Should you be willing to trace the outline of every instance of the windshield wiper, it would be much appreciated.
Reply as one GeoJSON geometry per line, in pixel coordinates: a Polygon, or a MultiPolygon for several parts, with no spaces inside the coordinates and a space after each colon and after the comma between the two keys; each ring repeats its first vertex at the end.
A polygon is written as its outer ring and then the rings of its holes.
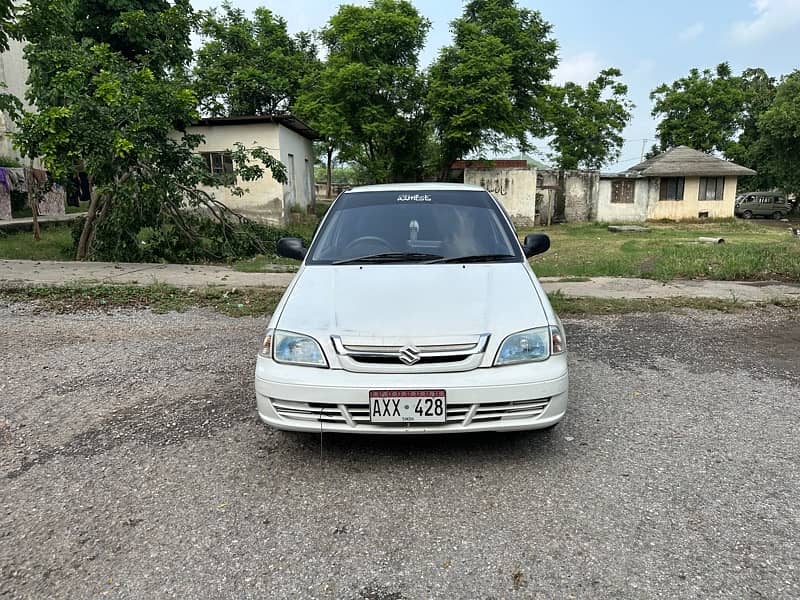
{"type": "Polygon", "coordinates": [[[385,252],[346,259],[339,260],[331,262],[334,265],[353,264],[363,262],[367,263],[374,262],[380,262],[384,261],[389,262],[412,261],[435,261],[445,258],[440,255],[427,253],[409,252],[385,252]]]}
{"type": "Polygon", "coordinates": [[[509,254],[483,254],[481,255],[468,255],[468,256],[440,258],[427,261],[428,264],[439,263],[467,263],[492,262],[510,259],[516,259],[516,256],[509,254]]]}

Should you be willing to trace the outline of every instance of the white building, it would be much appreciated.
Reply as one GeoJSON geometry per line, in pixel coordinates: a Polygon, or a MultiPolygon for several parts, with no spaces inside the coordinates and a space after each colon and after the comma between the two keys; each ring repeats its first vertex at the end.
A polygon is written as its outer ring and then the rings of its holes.
{"type": "Polygon", "coordinates": [[[648,220],[678,220],[705,218],[733,218],[738,177],[755,175],[756,171],[684,146],[678,146],[641,163],[620,174],[603,175],[600,180],[596,220],[608,222],[636,222],[648,220]]]}
{"type": "Polygon", "coordinates": [[[237,142],[248,148],[262,146],[285,165],[288,179],[286,185],[276,181],[267,170],[260,180],[248,182],[238,182],[238,186],[248,190],[242,197],[234,195],[226,188],[210,188],[205,190],[214,194],[215,198],[230,208],[252,219],[279,225],[286,223],[289,212],[294,209],[304,211],[315,203],[314,166],[315,157],[312,142],[320,137],[315,131],[296,117],[288,115],[205,118],[187,129],[187,133],[204,135],[205,143],[198,148],[198,152],[204,157],[211,170],[218,173],[231,172],[233,167],[230,157],[225,151],[232,149],[237,142]]]}
{"type": "MultiPolygon", "coordinates": [[[[31,105],[27,103],[25,96],[27,89],[27,81],[29,74],[28,66],[23,54],[24,44],[14,39],[8,39],[9,50],[0,53],[0,82],[5,83],[5,88],[0,91],[11,94],[18,98],[26,110],[31,110],[31,105]]],[[[13,148],[10,134],[16,132],[16,126],[6,113],[0,112],[0,155],[19,159],[19,153],[13,148]]]]}

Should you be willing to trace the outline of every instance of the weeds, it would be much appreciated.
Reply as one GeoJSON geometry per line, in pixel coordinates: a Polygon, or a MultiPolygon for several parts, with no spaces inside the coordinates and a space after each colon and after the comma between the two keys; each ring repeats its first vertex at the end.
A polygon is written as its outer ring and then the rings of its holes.
{"type": "Polygon", "coordinates": [[[669,312],[682,309],[690,309],[733,313],[755,308],[774,306],[791,310],[800,310],[800,299],[776,299],[765,302],[747,302],[735,297],[731,299],[679,297],[651,299],[587,298],[567,297],[561,290],[547,294],[554,309],[561,316],[597,315],[610,314],[625,314],[637,312],[653,313],[660,312],[669,312]]]}
{"type": "Polygon", "coordinates": [[[0,289],[0,300],[7,302],[33,302],[38,310],[45,310],[60,313],[68,313],[86,310],[105,310],[115,308],[146,308],[158,313],[181,311],[194,307],[211,309],[230,316],[264,316],[272,313],[284,290],[276,288],[239,288],[227,289],[209,288],[187,289],[161,284],[145,286],[121,285],[106,285],[86,287],[25,287],[0,289]]]}

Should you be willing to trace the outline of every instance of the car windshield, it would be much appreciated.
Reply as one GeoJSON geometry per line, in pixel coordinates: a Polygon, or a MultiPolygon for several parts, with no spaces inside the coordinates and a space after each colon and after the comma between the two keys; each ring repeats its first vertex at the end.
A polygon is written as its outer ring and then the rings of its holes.
{"type": "Polygon", "coordinates": [[[333,205],[309,252],[307,264],[404,263],[490,262],[521,261],[522,256],[512,230],[500,209],[488,193],[476,190],[394,190],[396,191],[349,192],[342,195],[333,205]]]}

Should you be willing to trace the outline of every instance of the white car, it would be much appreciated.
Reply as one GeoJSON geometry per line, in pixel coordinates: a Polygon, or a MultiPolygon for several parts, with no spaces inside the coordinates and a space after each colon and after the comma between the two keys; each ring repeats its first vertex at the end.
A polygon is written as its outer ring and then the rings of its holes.
{"type": "Polygon", "coordinates": [[[272,316],[256,362],[255,383],[258,412],[264,422],[279,429],[310,432],[405,434],[521,430],[553,427],[564,417],[569,392],[565,331],[526,259],[550,248],[547,235],[530,234],[521,246],[508,216],[497,201],[481,187],[451,184],[399,184],[360,187],[341,194],[330,208],[307,251],[299,238],[284,238],[277,243],[280,255],[304,260],[272,316]]]}

